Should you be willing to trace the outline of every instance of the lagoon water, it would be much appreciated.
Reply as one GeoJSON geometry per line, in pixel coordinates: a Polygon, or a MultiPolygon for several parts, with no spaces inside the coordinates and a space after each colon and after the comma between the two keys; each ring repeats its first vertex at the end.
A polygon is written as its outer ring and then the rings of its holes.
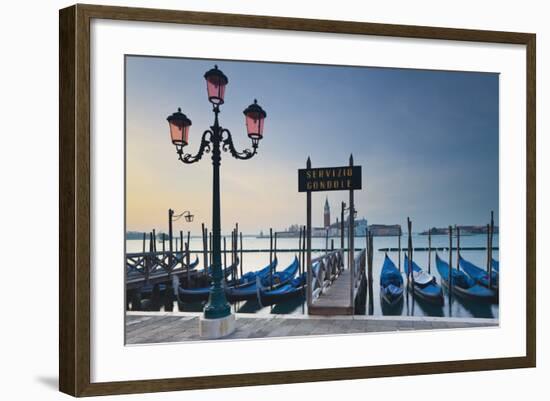
{"type": "MultiPolygon", "coordinates": [[[[382,308],[379,292],[379,277],[385,253],[377,249],[384,248],[397,248],[397,237],[374,237],[373,270],[374,307],[373,315],[434,316],[468,317],[483,318],[499,318],[499,304],[487,304],[461,299],[455,296],[451,297],[451,305],[447,293],[444,289],[445,301],[444,306],[434,306],[415,297],[407,296],[401,305],[392,309],[382,308]]],[[[273,307],[261,307],[255,302],[243,302],[232,306],[240,313],[275,314],[286,313],[301,314],[306,312],[303,302],[299,301],[286,304],[280,304],[273,307]]],[[[266,266],[269,262],[269,252],[263,253],[243,253],[243,272],[254,271],[266,266]]],[[[243,236],[243,249],[269,249],[269,238],[258,238],[254,236],[243,236]]],[[[461,256],[480,267],[484,268],[486,263],[486,251],[461,251],[461,256]]],[[[461,236],[461,247],[486,247],[486,235],[461,236]]],[[[290,264],[294,257],[295,253],[279,252],[277,256],[279,261],[277,269],[282,270],[290,264]]],[[[298,248],[298,238],[278,238],[277,245],[278,249],[298,248]]],[[[414,253],[414,261],[427,271],[428,265],[428,252],[419,251],[414,253]]],[[[191,251],[198,251],[198,257],[202,268],[202,239],[198,237],[191,237],[191,251]]],[[[448,235],[432,236],[432,247],[449,247],[448,235]]],[[[126,240],[127,252],[141,252],[143,245],[142,240],[126,240]]],[[[428,247],[428,236],[413,234],[413,247],[428,247]]],[[[325,242],[324,238],[312,238],[312,248],[325,248],[325,242]]],[[[431,273],[435,275],[440,284],[441,280],[435,266],[435,252],[432,250],[431,273]]],[[[360,237],[355,240],[357,249],[365,247],[365,237],[360,237]]],[[[185,305],[185,310],[201,310],[202,306],[198,304],[185,305]]],[[[398,252],[387,253],[398,266],[398,252]]],[[[449,256],[447,251],[440,251],[439,256],[447,262],[449,256]]],[[[402,248],[406,247],[407,237],[403,236],[401,240],[402,248]]],[[[498,247],[498,234],[494,234],[494,247],[498,247]]],[[[335,248],[339,246],[340,237],[334,237],[335,248]]],[[[493,250],[493,257],[498,260],[499,256],[498,250],[493,250]]],[[[456,267],[456,249],[453,253],[453,266],[456,267]]],[[[158,243],[156,248],[160,250],[162,245],[158,243]]],[[[456,246],[456,237],[453,241],[453,246],[456,246]]],[[[312,257],[318,256],[313,252],[312,257]]],[[[229,236],[226,243],[230,243],[229,236]]],[[[145,249],[149,249],[148,242],[145,249]]],[[[228,263],[231,258],[228,254],[228,263]]]]}

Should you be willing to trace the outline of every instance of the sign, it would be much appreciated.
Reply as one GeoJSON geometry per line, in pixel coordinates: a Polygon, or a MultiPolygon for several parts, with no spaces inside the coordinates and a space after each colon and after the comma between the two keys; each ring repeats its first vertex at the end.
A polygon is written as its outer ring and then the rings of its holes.
{"type": "Polygon", "coordinates": [[[298,169],[298,192],[332,191],[347,190],[360,190],[362,187],[362,173],[361,166],[347,166],[343,167],[332,167],[320,168],[298,169]]]}

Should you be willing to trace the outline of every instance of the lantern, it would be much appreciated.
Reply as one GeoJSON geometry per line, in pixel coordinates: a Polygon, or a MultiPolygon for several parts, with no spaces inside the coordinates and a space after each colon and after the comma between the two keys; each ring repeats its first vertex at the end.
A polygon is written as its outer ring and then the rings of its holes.
{"type": "Polygon", "coordinates": [[[178,147],[183,147],[188,144],[189,134],[189,128],[192,124],[191,120],[188,119],[185,114],[181,113],[181,108],[178,108],[178,111],[169,116],[167,120],[169,124],[171,139],[173,144],[178,147]]]}
{"type": "Polygon", "coordinates": [[[257,144],[259,140],[261,140],[263,136],[264,120],[266,116],[266,112],[257,104],[257,100],[254,98],[254,103],[247,107],[243,112],[245,116],[245,120],[247,131],[248,136],[252,139],[253,143],[257,144]]]}
{"type": "Polygon", "coordinates": [[[207,88],[208,98],[210,102],[216,105],[220,105],[224,103],[225,88],[228,82],[228,79],[222,71],[218,69],[217,65],[215,65],[214,68],[205,73],[204,77],[207,83],[207,88]]]}

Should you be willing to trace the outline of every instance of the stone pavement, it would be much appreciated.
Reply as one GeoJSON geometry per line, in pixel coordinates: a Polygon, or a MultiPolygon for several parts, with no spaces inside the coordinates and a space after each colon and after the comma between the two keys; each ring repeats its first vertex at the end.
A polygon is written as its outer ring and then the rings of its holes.
{"type": "MultiPolygon", "coordinates": [[[[408,317],[352,316],[329,316],[331,317],[300,315],[273,315],[261,316],[249,314],[237,314],[236,331],[223,339],[239,339],[296,336],[346,334],[359,333],[388,332],[410,330],[423,330],[468,328],[498,326],[498,319],[472,319],[428,317],[408,317]]],[[[126,312],[126,345],[137,344],[194,341],[200,340],[199,333],[199,319],[200,313],[178,312],[126,312]]]]}

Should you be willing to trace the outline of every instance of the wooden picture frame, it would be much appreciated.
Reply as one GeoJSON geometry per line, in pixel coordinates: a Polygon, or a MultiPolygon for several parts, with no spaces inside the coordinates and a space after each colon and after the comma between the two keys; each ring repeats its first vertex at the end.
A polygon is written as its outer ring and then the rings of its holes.
{"type": "Polygon", "coordinates": [[[76,5],[59,11],[60,38],[59,103],[60,140],[59,207],[60,240],[59,333],[59,387],[62,392],[75,396],[86,396],[275,384],[472,371],[534,367],[536,362],[536,260],[536,193],[535,148],[536,92],[535,85],[536,63],[536,34],[352,22],[149,9],[86,5],[76,5]],[[524,45],[526,49],[527,93],[526,139],[527,143],[527,170],[526,285],[526,355],[522,357],[499,358],[390,365],[320,369],[180,378],[92,383],[90,379],[91,345],[90,322],[90,223],[91,209],[90,198],[90,21],[95,18],[102,19],[245,28],[265,28],[279,30],[350,34],[524,45]]]}

